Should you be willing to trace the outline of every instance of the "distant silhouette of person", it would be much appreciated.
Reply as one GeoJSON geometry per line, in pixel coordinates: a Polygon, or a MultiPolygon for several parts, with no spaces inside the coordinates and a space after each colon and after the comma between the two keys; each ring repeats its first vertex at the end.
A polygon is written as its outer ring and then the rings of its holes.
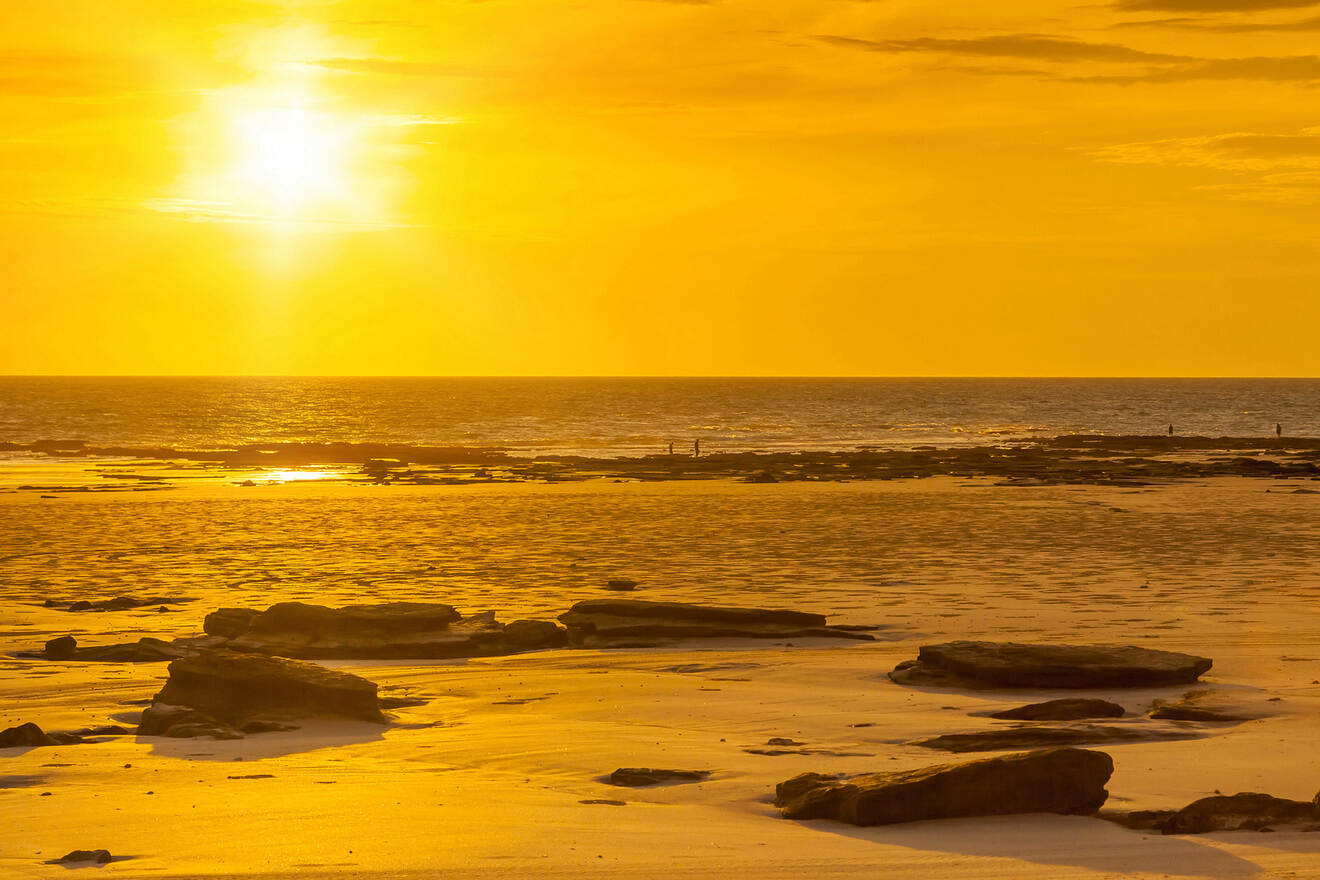
{"type": "Polygon", "coordinates": [[[671,440],[668,445],[668,453],[671,457],[674,453],[674,444],[671,440]]]}
{"type": "Polygon", "coordinates": [[[1171,424],[1168,427],[1168,435],[1171,436],[1174,434],[1174,426],[1175,425],[1171,424]]]}
{"type": "Polygon", "coordinates": [[[694,440],[694,458],[700,456],[700,442],[699,438],[694,440]]]}
{"type": "Polygon", "coordinates": [[[1282,428],[1281,423],[1276,423],[1276,427],[1275,430],[1277,438],[1281,438],[1282,434],[1282,428]]]}

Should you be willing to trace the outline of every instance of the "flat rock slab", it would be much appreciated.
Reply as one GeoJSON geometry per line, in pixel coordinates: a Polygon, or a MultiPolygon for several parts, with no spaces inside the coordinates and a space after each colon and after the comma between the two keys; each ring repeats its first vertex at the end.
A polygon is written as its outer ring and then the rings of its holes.
{"type": "Polygon", "coordinates": [[[1045,812],[1082,815],[1093,815],[1107,799],[1106,784],[1113,772],[1113,760],[1103,752],[1066,748],[1058,748],[1010,755],[957,764],[944,764],[915,770],[844,778],[809,772],[777,785],[775,802],[785,819],[831,819],[862,826],[880,825],[935,819],[1045,812]]]}
{"type": "Polygon", "coordinates": [[[210,637],[227,640],[223,644],[230,649],[300,659],[439,659],[500,655],[562,646],[566,639],[562,629],[550,621],[525,620],[504,624],[497,621],[493,611],[464,617],[451,606],[442,604],[403,602],[333,608],[296,602],[279,603],[263,611],[229,608],[209,614],[203,626],[210,637]]]}
{"type": "Polygon", "coordinates": [[[325,715],[353,718],[382,723],[386,720],[379,707],[376,684],[354,675],[287,659],[223,651],[200,653],[170,662],[168,680],[143,715],[138,734],[176,736],[206,735],[229,739],[254,721],[266,729],[269,720],[325,715]]]}
{"type": "Polygon", "coordinates": [[[1208,690],[1191,691],[1176,700],[1158,700],[1150,707],[1149,718],[1156,719],[1217,723],[1238,723],[1263,718],[1276,713],[1265,700],[1236,696],[1222,691],[1208,690]]]}
{"type": "Polygon", "coordinates": [[[822,637],[873,640],[873,636],[856,630],[829,626],[824,615],[790,610],[711,606],[630,599],[596,599],[579,602],[558,618],[567,627],[569,643],[591,647],[609,647],[644,643],[648,640],[668,640],[686,638],[774,638],[778,639],[822,637]]]}
{"type": "Polygon", "coordinates": [[[914,741],[911,745],[957,753],[1122,743],[1182,740],[1199,738],[1201,734],[1183,729],[1145,725],[1122,726],[1083,724],[1071,726],[1026,726],[941,735],[914,741]]]}
{"type": "Polygon", "coordinates": [[[1020,688],[1075,689],[1150,687],[1193,683],[1212,666],[1212,659],[1185,654],[1130,646],[1058,645],[956,641],[948,643],[920,647],[917,660],[900,663],[889,675],[892,680],[905,685],[971,688],[1020,688]]]}
{"type": "Polygon", "coordinates": [[[625,787],[643,787],[664,784],[702,781],[710,777],[711,772],[703,770],[684,770],[641,768],[619,768],[612,772],[607,779],[610,784],[625,787]]]}
{"type": "Polygon", "coordinates": [[[1126,713],[1123,706],[1106,700],[1081,698],[1064,698],[1021,706],[988,714],[988,717],[1005,720],[1038,721],[1062,721],[1097,718],[1114,718],[1123,717],[1126,713]]]}
{"type": "Polygon", "coordinates": [[[1102,812],[1100,817],[1132,829],[1158,831],[1164,834],[1197,834],[1221,831],[1252,830],[1258,831],[1284,825],[1314,831],[1320,830],[1320,793],[1310,802],[1285,799],[1259,793],[1239,793],[1231,796],[1214,796],[1200,799],[1179,810],[1155,810],[1102,812]]]}

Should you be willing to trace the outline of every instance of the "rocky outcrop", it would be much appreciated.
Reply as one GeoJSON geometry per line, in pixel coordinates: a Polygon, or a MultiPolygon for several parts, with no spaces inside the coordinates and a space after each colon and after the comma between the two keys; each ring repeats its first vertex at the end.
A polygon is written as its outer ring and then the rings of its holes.
{"type": "Polygon", "coordinates": [[[92,611],[99,612],[131,610],[136,608],[184,603],[194,601],[193,597],[148,597],[121,596],[104,600],[45,600],[44,607],[53,608],[74,612],[92,611]]]}
{"type": "Polygon", "coordinates": [[[1125,715],[1125,710],[1123,706],[1106,700],[1081,698],[1064,698],[1021,706],[988,714],[990,718],[1006,720],[1035,721],[1062,721],[1099,718],[1117,718],[1125,715]]]}
{"type": "Polygon", "coordinates": [[[913,741],[911,745],[957,753],[1088,745],[1194,739],[1201,735],[1193,731],[1148,725],[1136,726],[1122,726],[1083,724],[1070,726],[1022,726],[972,732],[941,735],[913,741]]]}
{"type": "Polygon", "coordinates": [[[711,775],[710,771],[661,769],[647,768],[619,768],[612,772],[607,779],[610,784],[625,787],[644,787],[670,783],[692,782],[705,780],[711,775]]]}
{"type": "Polygon", "coordinates": [[[495,620],[494,611],[463,617],[451,605],[403,602],[335,608],[294,602],[276,604],[262,612],[249,612],[245,609],[225,609],[207,617],[206,631],[213,636],[229,639],[223,645],[233,650],[302,659],[434,659],[498,655],[557,647],[565,643],[564,631],[550,621],[518,621],[505,625],[495,620]]]}
{"type": "Polygon", "coordinates": [[[282,726],[290,719],[312,716],[337,716],[383,723],[387,720],[379,708],[376,684],[357,676],[294,660],[230,652],[203,652],[170,662],[169,679],[140,719],[139,735],[236,737],[242,733],[270,729],[272,724],[282,726]]]}
{"type": "Polygon", "coordinates": [[[686,638],[764,638],[778,639],[821,637],[872,640],[871,636],[857,629],[828,626],[824,615],[788,610],[693,605],[685,603],[648,601],[632,599],[596,599],[579,602],[558,618],[567,627],[569,643],[590,647],[617,647],[654,644],[658,641],[686,638]]]}
{"type": "Polygon", "coordinates": [[[56,732],[47,733],[35,723],[28,722],[0,731],[0,748],[28,747],[27,748],[83,743],[82,737],[74,733],[56,732]]]}
{"type": "Polygon", "coordinates": [[[787,819],[832,819],[856,825],[868,826],[934,819],[1044,812],[1085,815],[1095,814],[1109,795],[1104,787],[1113,772],[1113,761],[1105,752],[1060,748],[1011,755],[960,764],[946,764],[914,770],[843,778],[811,773],[795,777],[777,786],[775,803],[787,819]]]}
{"type": "Polygon", "coordinates": [[[14,656],[29,659],[38,659],[63,661],[112,662],[156,662],[180,658],[191,651],[186,640],[176,640],[172,643],[149,637],[144,637],[135,642],[85,647],[79,647],[75,638],[71,636],[63,636],[47,642],[42,652],[17,652],[14,656]]]}
{"type": "Polygon", "coordinates": [[[111,862],[113,858],[110,851],[103,849],[95,850],[75,850],[58,859],[56,863],[65,864],[88,863],[97,864],[106,864],[111,862]]]}
{"type": "Polygon", "coordinates": [[[1236,723],[1263,718],[1274,713],[1262,702],[1233,696],[1220,691],[1202,690],[1189,692],[1176,700],[1158,700],[1150,707],[1149,718],[1157,719],[1218,723],[1236,723]]]}
{"type": "Polygon", "coordinates": [[[1268,830],[1280,826],[1300,827],[1306,830],[1320,830],[1320,793],[1311,801],[1290,800],[1259,793],[1240,793],[1230,796],[1218,795],[1200,799],[1179,810],[1150,810],[1102,813],[1100,817],[1137,830],[1157,830],[1165,834],[1196,834],[1220,831],[1249,830],[1268,830]]]}
{"type": "Polygon", "coordinates": [[[898,664],[889,677],[899,684],[949,687],[1082,689],[1103,688],[1150,687],[1193,683],[1212,666],[1212,660],[1203,657],[1131,646],[1058,645],[957,641],[921,647],[917,659],[898,664]]]}

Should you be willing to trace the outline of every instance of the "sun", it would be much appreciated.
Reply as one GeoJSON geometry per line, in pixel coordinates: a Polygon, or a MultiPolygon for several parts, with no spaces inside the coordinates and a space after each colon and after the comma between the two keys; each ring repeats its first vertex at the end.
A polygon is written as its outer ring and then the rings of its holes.
{"type": "Polygon", "coordinates": [[[234,107],[229,122],[233,157],[226,177],[236,200],[259,212],[283,218],[299,217],[343,206],[354,199],[353,160],[362,140],[357,126],[347,119],[301,106],[251,105],[234,107]]]}

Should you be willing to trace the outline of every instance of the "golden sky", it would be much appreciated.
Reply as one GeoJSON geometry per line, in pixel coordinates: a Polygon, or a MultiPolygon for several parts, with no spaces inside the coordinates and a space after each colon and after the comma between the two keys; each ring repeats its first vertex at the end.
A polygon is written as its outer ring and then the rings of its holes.
{"type": "Polygon", "coordinates": [[[348,0],[337,2],[65,0],[0,6],[0,234],[5,324],[0,373],[867,375],[1320,375],[1320,248],[1320,0],[1007,0],[991,3],[879,0],[348,0]]]}

